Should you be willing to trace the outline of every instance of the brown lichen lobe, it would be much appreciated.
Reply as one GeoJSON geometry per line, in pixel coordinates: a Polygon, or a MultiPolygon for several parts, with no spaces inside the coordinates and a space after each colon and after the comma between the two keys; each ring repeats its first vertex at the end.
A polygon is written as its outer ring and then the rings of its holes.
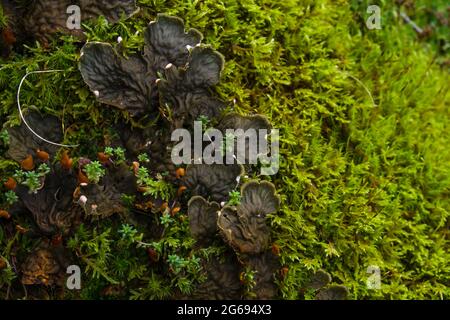
{"type": "Polygon", "coordinates": [[[22,271],[22,275],[21,282],[26,285],[35,285],[39,284],[48,286],[52,286],[56,285],[60,286],[64,285],[66,269],[69,264],[62,247],[52,247],[47,244],[41,244],[37,249],[27,256],[21,267],[22,271]]]}
{"type": "Polygon", "coordinates": [[[270,230],[266,222],[266,216],[277,211],[279,206],[280,200],[276,194],[274,185],[268,182],[262,182],[250,181],[242,186],[241,191],[242,199],[240,204],[235,207],[229,206],[225,206],[220,212],[218,220],[218,226],[224,239],[237,251],[244,254],[258,254],[268,249],[270,245],[270,230]]]}
{"type": "Polygon", "coordinates": [[[28,33],[45,45],[49,43],[51,39],[57,32],[61,32],[84,38],[82,29],[78,29],[69,25],[69,17],[78,13],[75,11],[69,10],[70,6],[77,5],[80,9],[80,24],[90,20],[98,18],[100,16],[104,16],[109,22],[114,23],[119,21],[121,17],[128,17],[134,14],[138,10],[134,0],[81,0],[77,1],[67,0],[36,0],[30,7],[25,10],[25,15],[23,21],[25,29],[28,33]]]}

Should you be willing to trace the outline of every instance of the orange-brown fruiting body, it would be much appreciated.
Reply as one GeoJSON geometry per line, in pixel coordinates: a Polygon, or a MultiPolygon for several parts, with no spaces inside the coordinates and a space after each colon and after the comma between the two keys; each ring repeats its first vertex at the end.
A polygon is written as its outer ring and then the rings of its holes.
{"type": "Polygon", "coordinates": [[[37,149],[36,154],[38,158],[42,161],[48,161],[50,157],[48,153],[39,149],[37,149]]]}
{"type": "Polygon", "coordinates": [[[103,152],[99,152],[97,155],[98,159],[100,163],[105,164],[109,162],[110,156],[106,154],[103,152]]]}
{"type": "Polygon", "coordinates": [[[159,255],[155,249],[149,248],[147,251],[148,254],[150,258],[153,262],[157,262],[159,259],[159,255]]]}
{"type": "Polygon", "coordinates": [[[179,179],[185,175],[185,169],[183,168],[178,168],[176,171],[176,178],[179,179]]]}
{"type": "Polygon", "coordinates": [[[15,43],[16,43],[16,38],[13,31],[9,28],[5,28],[2,32],[2,37],[5,44],[12,45],[15,43]]]}
{"type": "Polygon", "coordinates": [[[149,190],[148,189],[147,187],[139,186],[138,185],[137,189],[139,192],[144,193],[149,190]]]}
{"type": "Polygon", "coordinates": [[[273,254],[278,256],[280,253],[280,248],[277,244],[273,244],[272,247],[272,252],[273,254]]]}
{"type": "Polygon", "coordinates": [[[0,257],[0,270],[2,270],[6,268],[7,267],[7,263],[6,263],[5,259],[0,257]]]}
{"type": "Polygon", "coordinates": [[[33,170],[35,168],[34,161],[32,155],[28,155],[21,163],[22,170],[23,169],[29,171],[33,170]]]}
{"type": "Polygon", "coordinates": [[[16,225],[16,229],[19,233],[24,234],[28,231],[27,229],[19,225],[16,225]]]}
{"type": "Polygon", "coordinates": [[[239,275],[239,279],[242,284],[246,283],[245,282],[245,273],[243,272],[242,271],[239,275]]]}
{"type": "Polygon", "coordinates": [[[160,210],[162,212],[163,212],[168,208],[168,204],[169,203],[165,202],[161,205],[160,210]]]}
{"type": "Polygon", "coordinates": [[[73,161],[74,160],[69,157],[68,152],[66,149],[63,153],[60,161],[61,165],[63,168],[68,170],[72,168],[73,161]]]}
{"type": "Polygon", "coordinates": [[[11,216],[8,211],[4,210],[0,210],[0,218],[7,219],[9,219],[11,216]]]}
{"type": "Polygon", "coordinates": [[[176,207],[171,210],[171,215],[173,216],[177,214],[181,209],[179,206],[176,207]]]}
{"type": "Polygon", "coordinates": [[[188,188],[185,186],[181,186],[178,188],[177,195],[179,196],[183,195],[181,194],[188,188]]]}
{"type": "Polygon", "coordinates": [[[134,174],[136,175],[138,174],[138,170],[140,166],[139,162],[134,161],[132,164],[134,174]]]}
{"type": "Polygon", "coordinates": [[[13,190],[17,187],[17,183],[15,179],[11,177],[9,177],[7,181],[4,184],[5,187],[9,190],[13,190]]]}
{"type": "Polygon", "coordinates": [[[283,267],[280,271],[281,275],[283,278],[286,277],[287,273],[288,275],[289,268],[287,267],[283,267]]]}
{"type": "Polygon", "coordinates": [[[80,184],[84,183],[88,184],[89,182],[89,180],[87,176],[83,173],[81,169],[79,169],[77,177],[79,185],[80,184]]]}

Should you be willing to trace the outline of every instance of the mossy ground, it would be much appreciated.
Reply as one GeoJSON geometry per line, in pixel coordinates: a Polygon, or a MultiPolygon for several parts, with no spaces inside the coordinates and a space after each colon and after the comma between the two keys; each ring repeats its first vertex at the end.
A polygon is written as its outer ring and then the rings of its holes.
{"type": "MultiPolygon", "coordinates": [[[[216,91],[240,113],[264,113],[281,132],[281,170],[273,179],[282,198],[282,210],[271,218],[274,243],[280,246],[282,263],[289,270],[280,284],[280,298],[297,299],[312,270],[322,268],[331,273],[334,282],[348,286],[352,299],[450,299],[449,195],[450,191],[448,35],[448,28],[435,26],[435,33],[427,39],[420,40],[411,27],[398,16],[399,7],[389,1],[340,1],[330,0],[308,1],[228,0],[187,1],[139,0],[142,10],[136,17],[114,26],[108,26],[100,21],[88,30],[88,39],[115,42],[119,34],[124,40],[125,51],[138,49],[142,44],[141,32],[158,11],[184,18],[188,27],[195,27],[205,35],[205,41],[225,56],[226,62],[221,83],[216,91]],[[379,4],[382,13],[381,30],[368,30],[365,24],[368,4],[379,4]],[[367,287],[367,267],[379,266],[381,273],[381,290],[372,290],[367,287]]],[[[22,97],[22,105],[59,116],[63,123],[74,124],[65,128],[67,143],[80,143],[77,155],[96,155],[93,142],[102,140],[114,120],[125,115],[119,112],[102,109],[83,83],[77,69],[79,46],[70,38],[64,37],[47,49],[35,45],[0,67],[0,116],[3,123],[19,123],[14,97],[19,82],[26,70],[63,69],[63,73],[30,77],[22,97]]],[[[121,221],[107,221],[77,233],[71,244],[81,258],[80,264],[86,269],[81,297],[97,298],[102,288],[113,281],[128,285],[127,298],[159,298],[169,296],[172,283],[147,269],[145,253],[122,250],[128,243],[116,242],[121,221]]],[[[422,1],[415,1],[415,8],[403,7],[418,24],[436,23],[426,10],[431,9],[446,12],[446,1],[422,1]]],[[[18,235],[11,237],[0,228],[0,255],[23,254],[32,246],[32,240],[18,235]]],[[[0,279],[0,297],[4,295],[12,274],[3,270],[0,279]]],[[[14,169],[14,165],[1,157],[0,166],[2,180],[14,169]]],[[[187,236],[172,245],[188,249],[191,240],[187,236]]],[[[182,225],[174,234],[174,239],[184,233],[182,225]]],[[[184,288],[190,285],[178,279],[176,284],[184,288]]]]}

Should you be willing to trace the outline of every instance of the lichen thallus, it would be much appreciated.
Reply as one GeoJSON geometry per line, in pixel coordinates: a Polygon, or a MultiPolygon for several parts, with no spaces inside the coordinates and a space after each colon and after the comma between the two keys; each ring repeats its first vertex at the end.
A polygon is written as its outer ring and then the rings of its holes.
{"type": "Polygon", "coordinates": [[[22,78],[18,87],[17,94],[17,105],[19,113],[21,119],[25,125],[30,131],[31,133],[41,140],[52,145],[69,148],[75,148],[79,146],[80,145],[68,145],[54,142],[47,139],[35,132],[27,122],[23,114],[20,101],[20,94],[22,86],[24,82],[29,75],[35,74],[52,73],[58,72],[62,72],[65,70],[42,70],[38,71],[35,71],[29,72],[22,78]]]}

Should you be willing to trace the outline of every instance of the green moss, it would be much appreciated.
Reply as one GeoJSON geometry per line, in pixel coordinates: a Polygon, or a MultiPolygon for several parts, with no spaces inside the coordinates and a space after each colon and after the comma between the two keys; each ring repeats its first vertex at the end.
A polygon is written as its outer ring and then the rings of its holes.
{"type": "Polygon", "coordinates": [[[7,26],[8,22],[6,15],[5,16],[3,8],[4,7],[0,6],[0,28],[2,28],[6,26],[7,26]]]}
{"type": "MultiPolygon", "coordinates": [[[[449,230],[450,194],[449,109],[449,75],[441,62],[448,59],[448,47],[442,44],[443,31],[439,27],[431,39],[419,39],[413,30],[398,17],[398,8],[387,1],[378,1],[382,15],[382,30],[368,30],[365,25],[367,3],[363,1],[300,1],[238,0],[216,1],[140,0],[141,12],[131,20],[111,26],[100,20],[87,26],[89,39],[114,42],[121,35],[127,53],[140,49],[144,27],[159,11],[183,17],[188,27],[197,27],[205,36],[205,41],[226,56],[226,63],[218,93],[240,113],[261,113],[267,115],[275,127],[280,129],[281,149],[281,166],[279,175],[271,178],[282,197],[282,210],[271,217],[273,240],[281,249],[281,262],[290,269],[280,285],[282,298],[297,299],[312,270],[324,269],[331,274],[334,282],[347,286],[353,299],[450,299],[449,230]],[[381,290],[372,290],[367,287],[368,267],[374,265],[381,269],[381,290]]],[[[85,87],[77,70],[79,46],[72,38],[64,37],[47,49],[35,46],[0,67],[0,120],[17,124],[15,96],[18,83],[27,70],[48,69],[64,69],[63,73],[30,76],[22,92],[22,103],[25,108],[34,108],[59,116],[63,123],[77,122],[76,127],[66,128],[65,143],[80,144],[79,155],[95,155],[95,140],[100,140],[114,121],[124,115],[118,111],[103,110],[85,87]]],[[[141,277],[143,282],[128,281],[122,271],[112,271],[114,280],[130,285],[129,295],[135,298],[160,298],[169,296],[168,287],[176,285],[188,291],[191,283],[182,283],[179,276],[167,279],[151,272],[141,277]]],[[[192,245],[185,223],[178,222],[165,244],[167,256],[188,259],[192,245]],[[178,237],[185,237],[182,243],[177,242],[178,237]]],[[[418,23],[435,23],[424,12],[425,7],[444,8],[444,1],[416,1],[416,10],[407,9],[410,16],[418,23]]],[[[91,269],[92,275],[100,274],[87,282],[81,296],[87,298],[97,297],[99,288],[111,282],[97,270],[91,269]]],[[[76,241],[96,244],[101,237],[115,239],[117,233],[111,233],[108,226],[102,226],[76,241]]],[[[104,254],[111,264],[132,260],[135,265],[130,270],[138,270],[148,261],[142,256],[108,258],[117,248],[113,247],[104,254]]],[[[0,158],[2,178],[13,170],[4,159],[0,158]]]]}

